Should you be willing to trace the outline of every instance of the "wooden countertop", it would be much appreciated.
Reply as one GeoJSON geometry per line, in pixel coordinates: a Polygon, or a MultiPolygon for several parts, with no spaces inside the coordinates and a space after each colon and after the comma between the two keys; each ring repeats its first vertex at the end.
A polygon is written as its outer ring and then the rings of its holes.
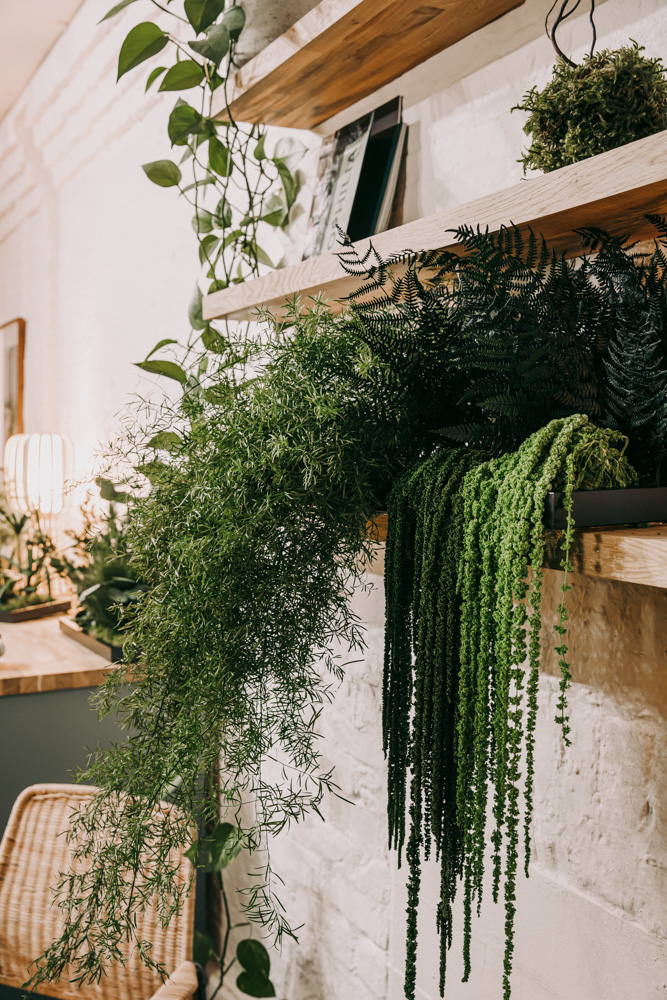
{"type": "Polygon", "coordinates": [[[102,682],[110,666],[103,658],[61,633],[58,616],[33,621],[0,625],[0,633],[7,649],[0,660],[0,696],[23,694],[97,686],[102,682]]]}

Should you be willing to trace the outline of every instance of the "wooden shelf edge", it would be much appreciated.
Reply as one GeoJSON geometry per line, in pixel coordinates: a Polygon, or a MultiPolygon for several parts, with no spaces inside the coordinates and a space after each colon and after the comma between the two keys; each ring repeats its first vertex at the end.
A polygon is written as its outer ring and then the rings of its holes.
{"type": "MultiPolygon", "coordinates": [[[[230,106],[233,117],[240,121],[305,128],[317,125],[458,41],[525,2],[518,0],[432,0],[427,5],[421,0],[322,0],[283,34],[237,71],[230,83],[230,106]]],[[[226,118],[226,105],[223,97],[214,107],[214,116],[226,118]]]]}
{"type": "MultiPolygon", "coordinates": [[[[439,249],[454,246],[450,231],[464,225],[487,227],[495,233],[504,225],[513,224],[524,230],[530,227],[543,234],[557,250],[581,250],[581,242],[574,231],[588,227],[604,228],[616,235],[644,239],[655,234],[645,217],[649,213],[667,213],[667,130],[555,171],[521,182],[509,188],[374,236],[371,243],[383,257],[396,252],[439,249]]],[[[306,260],[294,266],[274,271],[254,280],[205,296],[203,307],[204,319],[252,319],[263,305],[276,311],[298,293],[303,299],[320,294],[334,304],[358,288],[360,281],[346,275],[336,254],[328,254],[306,260]]],[[[354,244],[361,255],[366,251],[371,241],[367,239],[354,244]]]]}
{"type": "MultiPolygon", "coordinates": [[[[586,529],[576,532],[572,563],[574,572],[578,574],[663,589],[667,589],[667,524],[645,528],[610,528],[586,529]]],[[[378,542],[378,552],[367,570],[370,574],[382,576],[384,572],[384,546],[387,528],[387,514],[380,514],[375,517],[373,523],[378,542]]],[[[561,556],[555,552],[546,560],[545,567],[560,570],[561,556]]]]}

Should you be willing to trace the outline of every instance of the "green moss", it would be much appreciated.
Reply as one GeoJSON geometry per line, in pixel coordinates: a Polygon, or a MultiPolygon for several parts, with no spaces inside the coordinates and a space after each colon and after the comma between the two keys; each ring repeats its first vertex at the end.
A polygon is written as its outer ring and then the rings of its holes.
{"type": "Polygon", "coordinates": [[[552,78],[542,90],[533,87],[513,110],[523,110],[530,114],[523,131],[532,138],[531,144],[521,157],[525,173],[528,169],[548,172],[653,134],[667,128],[667,82],[661,58],[651,59],[642,55],[643,47],[634,43],[614,51],[606,50],[585,58],[582,64],[572,67],[561,59],[554,67],[552,78]]]}

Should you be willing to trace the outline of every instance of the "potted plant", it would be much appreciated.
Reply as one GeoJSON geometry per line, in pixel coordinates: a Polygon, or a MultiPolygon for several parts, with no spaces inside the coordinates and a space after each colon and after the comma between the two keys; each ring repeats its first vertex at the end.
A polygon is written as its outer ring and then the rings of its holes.
{"type": "Polygon", "coordinates": [[[593,45],[581,63],[577,64],[564,54],[557,42],[557,28],[578,6],[568,8],[569,0],[560,3],[552,28],[546,30],[558,55],[551,78],[544,88],[533,87],[524,96],[523,101],[512,109],[527,112],[529,116],[523,128],[532,142],[521,158],[525,173],[528,169],[548,172],[667,129],[667,83],[664,66],[660,58],[648,58],[642,54],[644,49],[635,42],[616,50],[605,50],[595,53],[595,34],[592,3],[590,16],[593,27],[593,45]]]}
{"type": "Polygon", "coordinates": [[[5,536],[10,542],[10,552],[0,553],[0,621],[12,623],[36,619],[65,612],[71,607],[71,601],[67,598],[54,599],[52,591],[52,562],[54,554],[54,546],[50,537],[43,532],[37,511],[30,514],[17,514],[7,506],[0,504],[0,518],[5,529],[5,536]]]}
{"type": "Polygon", "coordinates": [[[129,605],[133,604],[146,589],[137,578],[131,563],[131,556],[127,542],[126,519],[118,508],[127,500],[127,495],[120,491],[109,480],[99,479],[100,497],[110,505],[101,523],[91,513],[89,507],[83,506],[84,528],[80,533],[70,532],[74,544],[66,552],[52,555],[52,566],[76,591],[79,606],[72,618],[60,620],[60,628],[65,634],[113,662],[121,661],[123,653],[122,621],[129,605]]]}

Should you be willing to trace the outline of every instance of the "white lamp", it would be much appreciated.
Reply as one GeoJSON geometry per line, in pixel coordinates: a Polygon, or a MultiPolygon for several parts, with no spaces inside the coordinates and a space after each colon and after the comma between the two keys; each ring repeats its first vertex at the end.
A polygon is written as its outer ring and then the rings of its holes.
{"type": "Polygon", "coordinates": [[[5,488],[8,500],[19,512],[27,514],[35,510],[46,516],[58,514],[62,510],[66,484],[73,474],[75,449],[73,439],[57,434],[15,434],[6,440],[4,459],[4,472],[5,488]]]}

